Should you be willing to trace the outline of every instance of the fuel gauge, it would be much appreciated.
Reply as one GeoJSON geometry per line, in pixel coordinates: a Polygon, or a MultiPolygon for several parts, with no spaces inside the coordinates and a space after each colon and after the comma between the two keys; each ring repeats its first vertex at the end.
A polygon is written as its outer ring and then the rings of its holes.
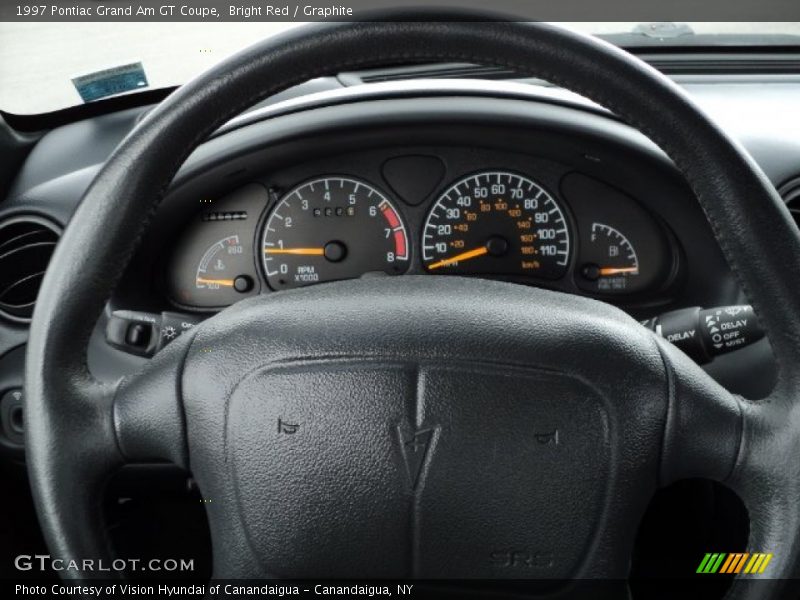
{"type": "Polygon", "coordinates": [[[578,237],[577,259],[575,263],[574,278],[576,286],[590,294],[604,297],[640,296],[663,291],[674,279],[678,269],[677,256],[673,251],[667,228],[631,196],[600,181],[579,173],[571,173],[562,180],[562,193],[571,206],[577,223],[578,237]]]}
{"type": "Polygon", "coordinates": [[[579,285],[584,289],[604,293],[628,292],[636,286],[636,281],[640,274],[639,259],[635,248],[626,236],[617,229],[604,223],[594,222],[591,226],[588,245],[582,253],[583,262],[579,268],[579,285]]]}

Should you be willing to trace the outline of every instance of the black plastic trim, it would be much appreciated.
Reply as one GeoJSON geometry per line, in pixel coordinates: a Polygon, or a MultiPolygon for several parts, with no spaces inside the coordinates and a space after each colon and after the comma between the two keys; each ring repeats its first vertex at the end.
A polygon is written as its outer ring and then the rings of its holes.
{"type": "Polygon", "coordinates": [[[37,132],[47,130],[77,121],[112,113],[127,109],[159,103],[178,88],[176,86],[114,97],[46,113],[27,115],[19,115],[1,111],[0,114],[9,126],[19,132],[37,132]]]}

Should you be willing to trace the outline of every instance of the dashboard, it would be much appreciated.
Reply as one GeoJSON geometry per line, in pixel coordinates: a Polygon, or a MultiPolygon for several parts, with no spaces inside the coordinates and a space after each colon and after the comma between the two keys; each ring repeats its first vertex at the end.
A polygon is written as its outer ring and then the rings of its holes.
{"type": "Polygon", "coordinates": [[[681,253],[675,237],[666,224],[630,194],[569,165],[538,156],[513,152],[459,147],[378,148],[369,152],[347,154],[268,173],[217,198],[202,198],[203,207],[179,238],[168,269],[167,294],[178,309],[220,309],[248,296],[345,279],[412,274],[469,276],[500,279],[619,301],[663,298],[680,279],[681,253]]]}
{"type": "MultiPolygon", "coordinates": [[[[360,277],[459,276],[490,278],[592,297],[616,305],[640,321],[691,307],[707,308],[742,304],[745,300],[690,189],[669,159],[650,140],[604,110],[555,88],[508,82],[392,82],[348,87],[335,79],[315,80],[248,112],[224,126],[186,160],[144,232],[140,249],[125,270],[89,345],[88,364],[97,378],[110,382],[143,366],[148,356],[111,342],[107,334],[117,314],[161,321],[165,332],[178,332],[239,301],[260,294],[291,293],[291,289],[360,277]]],[[[114,147],[151,108],[145,105],[54,128],[33,146],[0,208],[0,223],[47,224],[55,236],[65,227],[88,186],[114,147]]],[[[777,187],[800,173],[800,124],[781,118],[800,97],[800,83],[702,81],[681,84],[722,125],[744,143],[777,187]]],[[[730,390],[755,399],[770,391],[776,371],[767,340],[717,358],[702,367],[730,390]]],[[[27,323],[0,315],[0,380],[6,390],[20,386],[27,323]]]]}

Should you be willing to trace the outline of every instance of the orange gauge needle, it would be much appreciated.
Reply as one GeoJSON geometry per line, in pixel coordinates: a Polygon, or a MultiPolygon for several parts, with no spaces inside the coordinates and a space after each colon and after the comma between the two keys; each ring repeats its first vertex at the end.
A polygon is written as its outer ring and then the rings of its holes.
{"type": "Polygon", "coordinates": [[[195,283],[210,284],[215,284],[228,287],[234,287],[234,281],[230,279],[215,279],[197,278],[195,283]]]}
{"type": "Polygon", "coordinates": [[[324,256],[324,248],[273,248],[269,247],[264,249],[265,254],[278,254],[301,255],[305,255],[324,256]]]}
{"type": "Polygon", "coordinates": [[[638,274],[638,267],[620,268],[607,267],[605,268],[600,268],[599,272],[600,276],[605,276],[630,273],[631,274],[638,274]]]}
{"type": "Polygon", "coordinates": [[[427,266],[429,270],[435,269],[471,259],[487,254],[488,250],[486,246],[481,246],[481,247],[461,253],[452,257],[438,261],[427,266]]]}

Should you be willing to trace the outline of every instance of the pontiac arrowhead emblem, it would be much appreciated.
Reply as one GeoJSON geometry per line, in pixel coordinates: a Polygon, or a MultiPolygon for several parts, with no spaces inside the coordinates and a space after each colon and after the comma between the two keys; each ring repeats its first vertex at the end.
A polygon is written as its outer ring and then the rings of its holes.
{"type": "Polygon", "coordinates": [[[401,424],[398,428],[398,435],[401,450],[404,460],[411,489],[416,489],[421,479],[422,473],[425,467],[426,460],[429,460],[428,456],[432,451],[432,447],[434,438],[435,428],[429,428],[417,430],[411,432],[401,424]]]}

